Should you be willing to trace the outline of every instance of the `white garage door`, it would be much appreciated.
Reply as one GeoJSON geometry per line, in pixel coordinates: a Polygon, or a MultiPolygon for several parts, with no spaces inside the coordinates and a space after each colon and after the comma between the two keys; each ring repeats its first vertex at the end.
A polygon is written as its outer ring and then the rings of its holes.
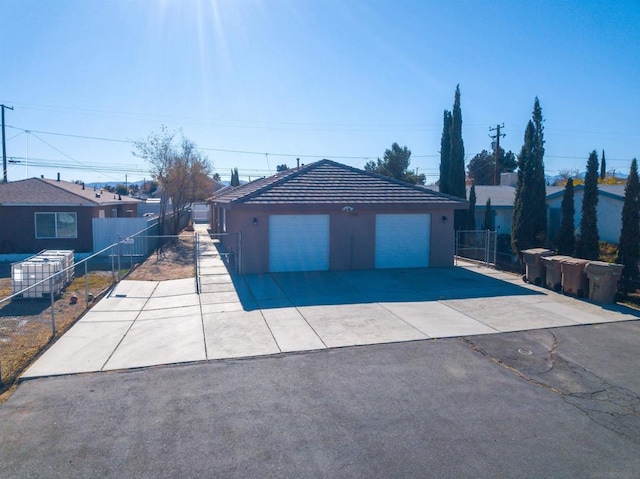
{"type": "Polygon", "coordinates": [[[269,220],[269,268],[271,272],[300,271],[316,271],[329,269],[329,215],[270,215],[269,220]]]}
{"type": "Polygon", "coordinates": [[[375,268],[384,268],[429,267],[430,237],[430,214],[378,214],[376,218],[375,251],[375,268]]]}

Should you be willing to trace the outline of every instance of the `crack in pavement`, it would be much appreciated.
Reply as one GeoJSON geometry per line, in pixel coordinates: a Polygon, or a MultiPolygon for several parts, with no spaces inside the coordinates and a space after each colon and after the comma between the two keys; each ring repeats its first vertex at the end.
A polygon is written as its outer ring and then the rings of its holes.
{"type": "Polygon", "coordinates": [[[603,427],[623,436],[640,445],[640,395],[634,391],[613,384],[589,370],[563,356],[559,350],[560,343],[551,330],[540,330],[536,334],[508,333],[501,338],[462,338],[472,349],[529,383],[541,387],[560,396],[564,402],[578,409],[591,420],[603,427]],[[534,355],[527,357],[517,353],[516,345],[525,343],[529,349],[535,351],[534,355]]]}

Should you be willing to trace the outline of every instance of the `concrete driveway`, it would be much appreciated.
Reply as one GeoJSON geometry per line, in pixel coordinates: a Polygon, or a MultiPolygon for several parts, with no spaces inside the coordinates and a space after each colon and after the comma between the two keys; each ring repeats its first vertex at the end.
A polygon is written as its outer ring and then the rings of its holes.
{"type": "Polygon", "coordinates": [[[195,281],[191,279],[159,282],[123,281],[105,298],[97,304],[26,371],[22,378],[135,368],[165,364],[255,356],[371,344],[424,340],[436,338],[480,335],[545,328],[635,320],[640,316],[637,311],[618,305],[596,305],[523,283],[517,276],[469,264],[451,268],[272,274],[264,275],[231,276],[212,258],[207,265],[215,274],[202,276],[200,295],[196,293],[195,281]]]}

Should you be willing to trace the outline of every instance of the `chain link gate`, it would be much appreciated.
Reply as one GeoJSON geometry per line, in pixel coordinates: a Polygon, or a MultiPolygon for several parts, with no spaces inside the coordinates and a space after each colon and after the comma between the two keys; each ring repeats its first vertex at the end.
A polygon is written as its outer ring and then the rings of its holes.
{"type": "Polygon", "coordinates": [[[495,266],[496,262],[497,242],[497,235],[496,231],[486,230],[456,230],[455,251],[456,257],[464,258],[483,263],[487,266],[491,265],[495,266]]]}

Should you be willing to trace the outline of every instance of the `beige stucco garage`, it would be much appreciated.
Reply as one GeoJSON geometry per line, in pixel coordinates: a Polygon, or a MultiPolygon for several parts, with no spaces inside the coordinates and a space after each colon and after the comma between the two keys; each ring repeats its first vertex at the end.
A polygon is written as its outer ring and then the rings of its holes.
{"type": "Polygon", "coordinates": [[[227,250],[237,249],[238,264],[241,273],[370,269],[378,268],[433,267],[452,266],[454,250],[453,211],[466,208],[466,201],[328,160],[322,160],[252,182],[222,193],[211,200],[212,210],[211,228],[216,233],[223,234],[221,241],[227,250]]]}

